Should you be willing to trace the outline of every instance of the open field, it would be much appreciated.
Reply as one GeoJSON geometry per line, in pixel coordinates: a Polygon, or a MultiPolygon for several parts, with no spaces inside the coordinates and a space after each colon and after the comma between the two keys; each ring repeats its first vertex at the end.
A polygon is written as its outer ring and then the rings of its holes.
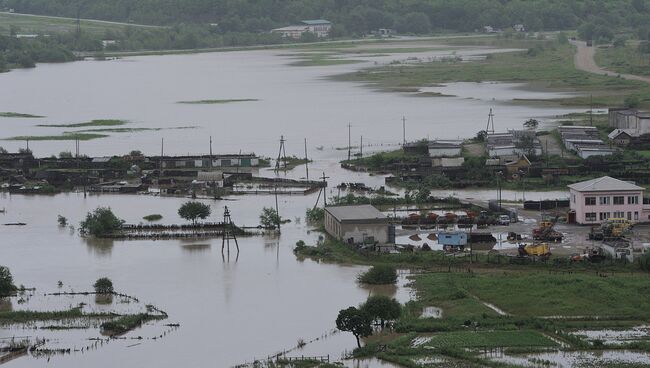
{"type": "Polygon", "coordinates": [[[80,127],[86,127],[109,126],[119,126],[124,125],[130,123],[124,120],[110,119],[98,119],[87,122],[82,123],[60,124],[47,124],[37,125],[40,127],[63,127],[67,128],[80,127]]]}
{"type": "Polygon", "coordinates": [[[23,113],[9,112],[0,112],[0,117],[13,118],[44,118],[44,116],[35,115],[23,113]]]}
{"type": "Polygon", "coordinates": [[[596,49],[595,58],[596,63],[601,67],[615,72],[638,75],[645,76],[650,76],[650,55],[640,53],[638,49],[638,42],[634,42],[628,41],[627,45],[623,47],[605,47],[596,49]]]}
{"type": "MultiPolygon", "coordinates": [[[[420,87],[433,86],[440,83],[451,82],[473,82],[490,81],[534,83],[542,87],[557,90],[580,92],[581,96],[570,97],[546,101],[568,106],[588,106],[590,101],[589,95],[593,95],[594,106],[621,106],[627,96],[649,96],[650,87],[647,83],[594,74],[577,70],[572,62],[576,50],[574,46],[553,41],[525,40],[500,40],[489,38],[461,38],[440,41],[456,45],[465,45],[470,44],[499,47],[522,48],[527,51],[513,52],[489,55],[486,59],[479,61],[465,62],[449,60],[405,65],[398,64],[369,69],[333,77],[338,80],[365,82],[374,87],[384,90],[396,91],[405,90],[411,91],[420,87]]],[[[646,97],[641,99],[641,107],[650,107],[650,100],[646,97]]]]}
{"type": "Polygon", "coordinates": [[[31,140],[32,141],[51,141],[74,140],[86,141],[89,140],[103,138],[109,136],[104,134],[88,133],[64,133],[60,135],[34,136],[16,136],[4,139],[4,140],[21,141],[31,140]]]}
{"type": "MultiPolygon", "coordinates": [[[[0,33],[8,34],[12,26],[18,28],[17,34],[34,34],[65,33],[75,32],[77,28],[77,20],[73,18],[69,18],[37,15],[0,12],[0,33]]],[[[122,30],[128,27],[157,28],[162,27],[154,26],[124,23],[82,19],[81,24],[82,31],[99,36],[103,36],[107,31],[118,30],[122,30]]]]}

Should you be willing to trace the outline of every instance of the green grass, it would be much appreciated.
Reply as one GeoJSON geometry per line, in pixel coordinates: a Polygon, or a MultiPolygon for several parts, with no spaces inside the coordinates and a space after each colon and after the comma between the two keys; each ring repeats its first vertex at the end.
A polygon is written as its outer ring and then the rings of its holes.
{"type": "Polygon", "coordinates": [[[162,215],[158,214],[151,214],[143,217],[144,220],[149,221],[157,221],[162,219],[163,217],[162,215]]]}
{"type": "Polygon", "coordinates": [[[61,141],[76,140],[85,141],[102,138],[108,137],[109,136],[104,134],[84,133],[64,133],[60,135],[36,136],[16,136],[4,139],[4,140],[19,141],[24,141],[28,140],[33,141],[61,141]]]}
{"type": "Polygon", "coordinates": [[[432,347],[441,348],[461,347],[464,348],[488,348],[511,347],[522,347],[539,346],[548,347],[557,346],[556,343],[539,333],[534,331],[458,331],[436,334],[431,336],[431,340],[425,345],[432,347]]]}
{"type": "Polygon", "coordinates": [[[650,55],[638,52],[638,43],[629,42],[625,47],[596,48],[595,60],[598,66],[615,72],[627,74],[646,76],[650,76],[650,55]]]}
{"type": "Polygon", "coordinates": [[[121,335],[134,329],[149,321],[154,320],[167,318],[163,315],[153,315],[146,313],[139,313],[141,314],[128,315],[122,316],[114,320],[103,323],[100,327],[108,334],[111,336],[121,335]]]}
{"type": "Polygon", "coordinates": [[[600,277],[594,274],[578,273],[570,274],[558,273],[554,274],[531,271],[524,273],[477,274],[473,275],[459,274],[424,274],[415,277],[415,286],[424,301],[443,308],[443,314],[458,315],[476,314],[486,310],[473,302],[466,299],[476,296],[481,300],[495,305],[506,312],[515,316],[529,317],[550,316],[599,316],[616,317],[629,316],[646,318],[650,317],[650,298],[646,298],[650,290],[650,279],[643,275],[626,275],[620,274],[607,277],[600,277]],[[446,304],[438,306],[437,301],[446,304]],[[454,300],[454,294],[459,297],[454,300]],[[467,308],[468,303],[472,308],[467,308]]]}
{"type": "Polygon", "coordinates": [[[35,115],[22,113],[10,112],[0,112],[0,117],[15,118],[44,118],[44,116],[35,115]]]}
{"type": "MultiPolygon", "coordinates": [[[[650,84],[599,75],[577,70],[573,63],[575,48],[570,45],[563,45],[550,41],[537,41],[497,40],[487,39],[469,39],[449,40],[450,43],[474,44],[531,49],[531,52],[523,51],[493,54],[481,61],[468,62],[452,61],[437,61],[412,65],[391,65],[368,69],[332,77],[337,80],[365,82],[382,90],[390,90],[409,89],[449,82],[470,82],[493,81],[531,83],[546,88],[561,90],[578,91],[583,95],[550,100],[544,102],[572,106],[589,106],[589,95],[593,93],[593,102],[595,106],[620,106],[628,95],[646,96],[650,95],[650,84]]],[[[650,107],[650,99],[646,98],[641,101],[643,107],[650,107]]]]}
{"type": "Polygon", "coordinates": [[[100,313],[96,314],[85,314],[78,308],[72,308],[72,309],[61,311],[10,311],[0,312],[0,324],[24,323],[38,321],[55,320],[72,319],[84,317],[108,317],[112,315],[108,314],[104,314],[100,313]]]}
{"type": "Polygon", "coordinates": [[[109,126],[118,126],[125,125],[130,122],[125,120],[111,119],[96,119],[88,122],[79,123],[63,124],[47,124],[37,125],[40,127],[63,127],[67,128],[86,127],[109,126]]]}
{"type": "Polygon", "coordinates": [[[241,102],[245,102],[260,101],[257,99],[245,98],[247,99],[208,99],[204,100],[184,101],[179,101],[176,103],[185,104],[223,104],[241,102]]]}
{"type": "MultiPolygon", "coordinates": [[[[19,29],[18,33],[33,34],[71,33],[76,32],[77,24],[76,19],[68,18],[45,16],[37,16],[18,14],[0,13],[0,33],[5,34],[9,33],[11,26],[15,26],[19,29]]],[[[114,23],[91,20],[81,20],[81,28],[83,32],[99,37],[103,37],[107,31],[125,30],[128,27],[159,28],[161,27],[134,24],[118,23],[114,23]]]]}
{"type": "Polygon", "coordinates": [[[341,58],[334,58],[334,54],[328,53],[307,53],[303,54],[296,54],[301,60],[292,63],[289,65],[296,66],[320,66],[341,65],[359,63],[364,62],[361,60],[357,60],[341,58]]]}

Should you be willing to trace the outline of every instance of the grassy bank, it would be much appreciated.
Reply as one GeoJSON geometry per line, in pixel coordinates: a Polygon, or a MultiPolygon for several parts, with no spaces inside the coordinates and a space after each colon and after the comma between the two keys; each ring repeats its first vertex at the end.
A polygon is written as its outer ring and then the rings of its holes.
{"type": "Polygon", "coordinates": [[[650,70],[649,63],[650,55],[639,52],[638,46],[638,42],[628,42],[627,45],[619,47],[609,47],[597,48],[595,56],[595,60],[598,66],[615,72],[629,74],[645,76],[650,76],[650,70]]]}
{"type": "MultiPolygon", "coordinates": [[[[580,92],[581,96],[568,97],[545,101],[570,106],[589,106],[589,95],[593,94],[594,106],[618,106],[623,104],[626,97],[633,95],[641,96],[650,94],[650,87],[647,83],[624,80],[619,78],[597,75],[577,70],[572,62],[576,50],[570,44],[553,41],[529,40],[509,40],[489,38],[448,39],[449,44],[477,45],[525,49],[521,51],[491,54],[483,60],[468,62],[455,59],[405,65],[399,64],[378,67],[332,77],[338,80],[364,82],[381,90],[392,91],[410,90],[450,82],[472,82],[493,81],[527,83],[532,83],[538,88],[575,91],[580,92]]],[[[650,108],[650,99],[643,99],[642,105],[650,108]]]]}

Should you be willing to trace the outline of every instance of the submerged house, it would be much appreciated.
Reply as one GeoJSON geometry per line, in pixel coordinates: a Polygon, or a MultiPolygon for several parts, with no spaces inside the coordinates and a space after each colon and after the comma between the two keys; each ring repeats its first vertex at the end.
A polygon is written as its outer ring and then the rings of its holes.
{"type": "Polygon", "coordinates": [[[325,229],[328,234],[336,239],[352,245],[355,244],[377,244],[394,243],[395,238],[394,227],[390,226],[388,217],[371,205],[354,205],[350,206],[334,206],[326,207],[324,219],[325,229]]]}

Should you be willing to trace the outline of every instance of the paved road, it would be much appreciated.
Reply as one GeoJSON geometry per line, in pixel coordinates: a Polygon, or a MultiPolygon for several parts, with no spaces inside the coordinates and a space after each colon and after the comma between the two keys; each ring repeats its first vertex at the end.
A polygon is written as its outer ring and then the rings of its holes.
{"type": "Polygon", "coordinates": [[[595,51],[595,47],[587,46],[585,42],[579,41],[571,41],[577,48],[577,52],[574,58],[574,62],[577,69],[597,74],[611,76],[619,76],[624,79],[641,81],[650,83],[650,77],[641,76],[629,74],[616,73],[602,68],[597,65],[594,59],[595,51]]]}

